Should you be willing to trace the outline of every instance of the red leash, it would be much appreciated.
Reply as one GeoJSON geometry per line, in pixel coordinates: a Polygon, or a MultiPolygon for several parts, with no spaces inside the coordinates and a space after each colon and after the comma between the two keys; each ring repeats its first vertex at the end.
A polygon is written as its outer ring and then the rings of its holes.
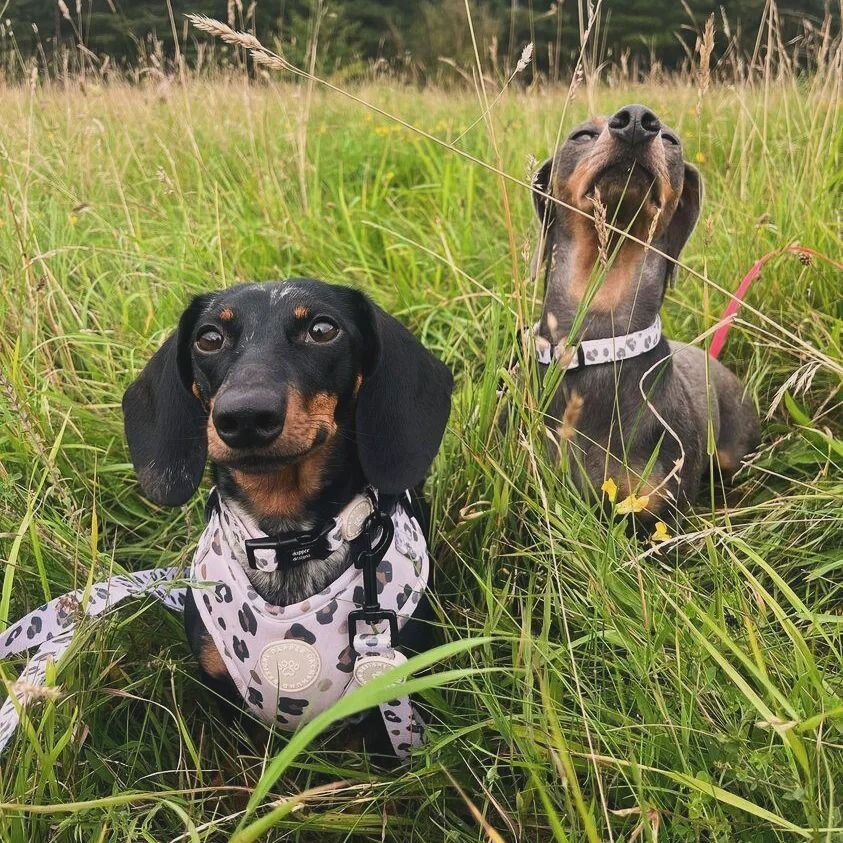
{"type": "Polygon", "coordinates": [[[789,252],[798,254],[803,262],[808,266],[814,257],[825,261],[843,272],[843,265],[812,249],[797,245],[789,245],[770,252],[758,260],[744,277],[721,317],[721,324],[714,333],[708,354],[714,359],[718,359],[732,325],[733,320],[740,308],[744,297],[753,281],[759,276],[764,265],[774,257],[789,252]]]}

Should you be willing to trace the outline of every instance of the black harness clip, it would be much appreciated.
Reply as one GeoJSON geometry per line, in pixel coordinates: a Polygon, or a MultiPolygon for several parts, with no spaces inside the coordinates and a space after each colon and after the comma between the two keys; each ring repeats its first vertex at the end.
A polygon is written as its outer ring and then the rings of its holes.
{"type": "Polygon", "coordinates": [[[351,611],[348,616],[349,644],[353,648],[357,624],[361,621],[372,624],[386,620],[389,625],[392,646],[396,645],[398,634],[397,615],[395,611],[381,608],[378,598],[377,583],[377,570],[379,565],[389,548],[394,538],[394,525],[390,515],[380,510],[370,516],[369,522],[359,538],[369,547],[364,547],[357,555],[354,561],[355,567],[363,570],[363,587],[364,595],[362,608],[351,611]],[[380,533],[375,543],[372,545],[372,535],[379,529],[380,533]]]}

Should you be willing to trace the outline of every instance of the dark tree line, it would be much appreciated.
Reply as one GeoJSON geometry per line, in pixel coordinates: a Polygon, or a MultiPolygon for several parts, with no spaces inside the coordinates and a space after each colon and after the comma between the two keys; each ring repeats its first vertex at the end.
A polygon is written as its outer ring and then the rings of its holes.
{"type": "MultiPolygon", "coordinates": [[[[176,38],[183,52],[195,55],[195,35],[187,32],[184,16],[187,12],[203,13],[256,33],[265,43],[277,46],[293,63],[305,63],[314,32],[318,32],[317,66],[319,71],[353,73],[377,62],[394,70],[412,70],[416,75],[433,76],[471,65],[473,49],[462,0],[205,0],[166,0],[9,0],[5,9],[3,46],[17,50],[21,57],[56,55],[56,45],[72,45],[81,41],[94,56],[110,56],[112,62],[129,65],[145,61],[153,50],[171,59],[176,38]]],[[[590,43],[593,61],[638,62],[646,66],[656,59],[666,68],[676,68],[686,60],[708,15],[715,12],[718,34],[715,58],[732,43],[751,53],[767,0],[603,0],[590,43]]],[[[505,71],[513,66],[523,46],[531,40],[535,45],[533,70],[554,78],[567,74],[577,54],[588,0],[471,0],[475,33],[487,59],[505,71]]],[[[799,6],[778,8],[784,44],[821,25],[828,0],[799,0],[799,6]]]]}

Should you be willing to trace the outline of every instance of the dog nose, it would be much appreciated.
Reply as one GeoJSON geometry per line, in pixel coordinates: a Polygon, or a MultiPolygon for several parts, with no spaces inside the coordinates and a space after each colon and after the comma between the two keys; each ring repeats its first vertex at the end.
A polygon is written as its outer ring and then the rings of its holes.
{"type": "Polygon", "coordinates": [[[616,112],[610,119],[608,125],[611,135],[624,143],[634,146],[648,142],[658,135],[661,128],[661,123],[654,113],[642,105],[631,105],[623,108],[616,112]]]}
{"type": "Polygon", "coordinates": [[[285,416],[285,400],[274,392],[267,390],[258,391],[229,388],[215,399],[212,415],[214,425],[222,441],[231,448],[258,448],[267,446],[276,439],[283,429],[285,416]]]}

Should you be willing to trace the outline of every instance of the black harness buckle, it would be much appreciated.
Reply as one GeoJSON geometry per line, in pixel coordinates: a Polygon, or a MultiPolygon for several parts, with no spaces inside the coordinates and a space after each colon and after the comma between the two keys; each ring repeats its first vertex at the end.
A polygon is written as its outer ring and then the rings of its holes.
{"type": "Polygon", "coordinates": [[[324,553],[327,549],[326,535],[335,527],[335,523],[332,519],[325,527],[318,531],[311,531],[295,534],[289,537],[263,537],[244,540],[245,550],[250,568],[254,570],[258,568],[255,550],[275,550],[278,567],[292,568],[309,561],[318,553],[324,553]]]}
{"type": "Polygon", "coordinates": [[[386,620],[389,625],[392,646],[396,645],[398,634],[397,613],[393,610],[381,608],[378,598],[377,583],[377,570],[379,565],[389,548],[394,538],[394,525],[390,515],[380,510],[372,514],[366,527],[359,539],[370,546],[362,548],[354,560],[355,567],[363,570],[363,606],[350,612],[348,616],[349,644],[352,650],[358,621],[373,624],[386,620]],[[378,528],[381,533],[372,545],[372,536],[378,528]]]}

